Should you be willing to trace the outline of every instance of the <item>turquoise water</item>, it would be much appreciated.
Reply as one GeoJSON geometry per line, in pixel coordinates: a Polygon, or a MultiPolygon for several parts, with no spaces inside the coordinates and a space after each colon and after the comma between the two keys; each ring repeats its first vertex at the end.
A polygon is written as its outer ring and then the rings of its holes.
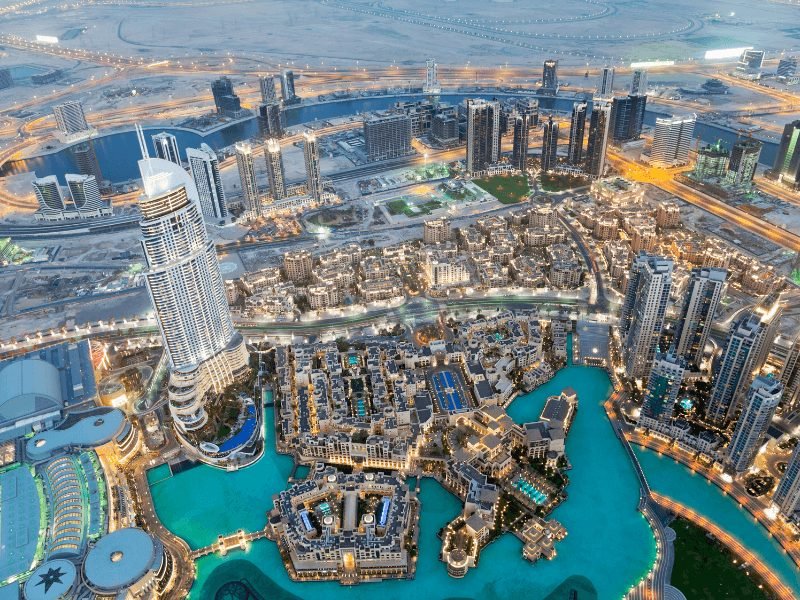
{"type": "Polygon", "coordinates": [[[542,492],[537,488],[520,477],[512,483],[514,488],[518,489],[538,505],[541,505],[545,503],[547,499],[547,495],[542,492]]]}
{"type": "MultiPolygon", "coordinates": [[[[599,598],[619,598],[649,570],[655,558],[655,541],[647,522],[637,510],[638,486],[633,469],[605,416],[602,404],[612,389],[608,377],[601,369],[568,365],[543,387],[514,401],[508,413],[519,422],[536,419],[547,397],[571,385],[578,393],[580,406],[567,441],[567,452],[574,467],[570,472],[569,498],[552,515],[568,528],[568,537],[557,545],[558,557],[532,565],[521,558],[521,542],[507,534],[482,551],[479,568],[471,570],[463,581],[450,578],[438,557],[441,544],[435,533],[459,512],[462,504],[434,481],[425,478],[420,482],[422,503],[420,549],[416,578],[412,581],[393,581],[346,588],[335,582],[295,584],[287,576],[275,544],[268,541],[255,542],[247,552],[233,552],[225,558],[211,555],[197,561],[197,580],[192,592],[193,598],[209,597],[203,586],[211,578],[215,590],[221,576],[214,577],[215,568],[224,571],[226,561],[247,560],[270,578],[270,597],[373,598],[377,593],[387,600],[425,594],[433,598],[459,597],[492,600],[519,594],[531,599],[543,599],[568,577],[583,576],[592,582],[599,598]]],[[[153,497],[157,512],[166,526],[196,548],[212,543],[218,535],[239,529],[252,530],[263,528],[272,495],[285,487],[292,460],[274,453],[274,433],[268,428],[267,455],[254,465],[232,474],[201,465],[153,485],[153,497]]],[[[266,409],[265,420],[271,424],[274,409],[266,409]]]]}
{"type": "Polygon", "coordinates": [[[704,478],[674,460],[643,448],[634,446],[635,451],[647,476],[652,489],[688,506],[730,534],[751,551],[758,555],[784,583],[793,589],[796,596],[800,598],[800,573],[791,559],[774,539],[770,538],[763,528],[746,509],[742,508],[729,497],[723,495],[719,488],[704,478]]]}

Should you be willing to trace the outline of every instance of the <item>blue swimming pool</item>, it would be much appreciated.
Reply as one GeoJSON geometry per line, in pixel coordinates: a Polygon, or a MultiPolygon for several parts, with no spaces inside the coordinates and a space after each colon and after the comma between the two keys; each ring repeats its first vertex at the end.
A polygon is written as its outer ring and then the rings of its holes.
{"type": "Polygon", "coordinates": [[[520,491],[532,500],[532,501],[538,505],[542,505],[546,503],[548,497],[535,486],[521,477],[512,482],[513,487],[520,491]]]}

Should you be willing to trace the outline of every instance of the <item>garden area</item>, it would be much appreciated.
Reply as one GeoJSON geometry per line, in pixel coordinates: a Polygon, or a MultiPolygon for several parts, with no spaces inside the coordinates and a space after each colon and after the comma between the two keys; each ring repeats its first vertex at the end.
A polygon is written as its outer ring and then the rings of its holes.
{"type": "Polygon", "coordinates": [[[402,197],[391,201],[386,204],[387,209],[392,216],[396,216],[402,214],[410,218],[427,215],[442,207],[443,203],[437,200],[430,199],[418,204],[410,202],[411,198],[402,197]]]}
{"type": "Polygon", "coordinates": [[[677,532],[677,538],[674,543],[675,559],[671,577],[671,584],[680,590],[688,598],[700,600],[704,599],[713,600],[725,598],[741,600],[763,600],[774,597],[758,586],[763,584],[753,572],[748,573],[741,565],[741,561],[719,542],[708,537],[703,529],[684,519],[678,518],[670,526],[677,532]]]}
{"type": "Polygon", "coordinates": [[[549,192],[558,192],[587,186],[588,182],[587,178],[582,176],[577,176],[565,174],[547,173],[540,174],[540,185],[543,190],[549,192]]]}
{"type": "Polygon", "coordinates": [[[520,175],[497,175],[473,180],[473,183],[496,198],[503,204],[513,204],[523,201],[527,199],[531,191],[529,186],[527,177],[520,175]]]}

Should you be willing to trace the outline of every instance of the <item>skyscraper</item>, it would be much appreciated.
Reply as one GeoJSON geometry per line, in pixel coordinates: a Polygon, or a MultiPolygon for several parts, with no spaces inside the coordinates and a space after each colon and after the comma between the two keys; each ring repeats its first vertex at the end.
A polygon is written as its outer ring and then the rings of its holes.
{"type": "Polygon", "coordinates": [[[797,59],[794,57],[787,57],[780,60],[775,74],[780,78],[787,78],[794,77],[797,72],[797,59]]]}
{"type": "Polygon", "coordinates": [[[283,101],[288,104],[296,103],[299,99],[296,94],[295,87],[295,78],[293,70],[284,69],[281,73],[281,89],[283,101]]]}
{"type": "Polygon", "coordinates": [[[274,139],[268,139],[264,149],[264,154],[266,162],[268,179],[273,200],[278,201],[287,197],[284,167],[281,149],[279,142],[274,139]]]}
{"type": "Polygon", "coordinates": [[[726,455],[725,464],[737,473],[742,473],[750,468],[782,396],[783,387],[778,380],[770,376],[758,376],[753,382],[749,389],[742,413],[737,422],[726,455]]]}
{"type": "Polygon", "coordinates": [[[482,99],[467,99],[467,106],[466,172],[470,174],[482,171],[498,161],[500,153],[500,105],[498,101],[486,101],[482,99]]]}
{"type": "Polygon", "coordinates": [[[612,94],[613,90],[615,71],[614,67],[604,66],[601,71],[600,78],[597,91],[599,96],[604,97],[610,96],[612,94]]]}
{"type": "Polygon", "coordinates": [[[55,175],[52,175],[35,179],[33,183],[34,192],[39,205],[39,211],[44,214],[59,214],[65,210],[65,204],[59,183],[55,175]]]}
{"type": "Polygon", "coordinates": [[[800,443],[795,448],[787,465],[786,470],[777,487],[773,496],[772,501],[786,518],[791,518],[800,508],[800,443]]]}
{"type": "Polygon", "coordinates": [[[251,212],[253,216],[261,216],[261,202],[257,183],[254,158],[252,146],[248,143],[244,142],[240,142],[235,145],[235,152],[238,171],[242,189],[243,201],[245,209],[251,212]]]}
{"type": "Polygon", "coordinates": [[[284,134],[284,115],[283,108],[279,101],[275,101],[270,103],[260,105],[258,109],[258,117],[259,131],[261,136],[267,139],[271,138],[280,139],[284,134]]]}
{"type": "Polygon", "coordinates": [[[441,90],[438,80],[438,67],[436,62],[433,58],[426,59],[426,79],[423,88],[423,92],[426,94],[438,94],[441,90]]]}
{"type": "Polygon", "coordinates": [[[677,399],[686,366],[685,361],[674,353],[656,353],[648,380],[647,387],[645,391],[640,421],[643,425],[648,426],[647,419],[664,423],[668,422],[672,417],[675,403],[677,399]]]}
{"type": "Polygon", "coordinates": [[[216,112],[220,115],[228,117],[235,118],[241,115],[241,105],[239,97],[235,94],[232,82],[228,77],[223,76],[212,82],[211,89],[215,104],[216,112]]]}
{"type": "Polygon", "coordinates": [[[588,141],[586,153],[586,162],[585,171],[591,176],[596,178],[604,176],[610,122],[611,102],[597,98],[593,99],[588,141]]]}
{"type": "Polygon", "coordinates": [[[70,151],[78,171],[82,174],[94,176],[101,187],[104,180],[94,145],[93,140],[87,140],[71,147],[70,151]]]}
{"type": "Polygon", "coordinates": [[[795,120],[785,126],[779,147],[778,152],[773,170],[779,181],[785,184],[796,188],[800,188],[800,120],[795,120]]]}
{"type": "Polygon", "coordinates": [[[676,354],[685,359],[690,366],[697,368],[701,363],[704,350],[713,321],[715,311],[721,298],[727,274],[727,270],[716,268],[697,268],[692,270],[690,280],[675,333],[674,344],[676,354]]]}
{"type": "Polygon", "coordinates": [[[88,175],[66,174],[65,178],[72,202],[77,210],[82,213],[96,213],[103,207],[103,203],[98,184],[94,176],[88,175]]]}
{"type": "Polygon", "coordinates": [[[723,353],[714,373],[714,384],[706,411],[706,418],[721,425],[732,418],[742,396],[747,387],[763,365],[758,363],[758,349],[766,332],[759,316],[752,312],[746,312],[732,323],[723,348],[723,353]]]}
{"type": "Polygon", "coordinates": [[[646,70],[634,70],[632,73],[632,78],[630,88],[630,95],[646,95],[648,87],[648,79],[646,70]]]}
{"type": "Polygon", "coordinates": [[[780,375],[780,379],[784,387],[784,395],[785,403],[789,408],[793,409],[800,398],[800,334],[793,341],[781,371],[780,375]]]}
{"type": "Polygon", "coordinates": [[[568,162],[572,165],[576,166],[581,164],[583,160],[583,151],[587,106],[587,102],[575,102],[573,106],[570,125],[569,135],[568,162]]]}
{"type": "Polygon", "coordinates": [[[663,167],[669,167],[687,163],[697,115],[683,117],[657,118],[656,123],[651,153],[651,164],[663,167]]]}
{"type": "Polygon", "coordinates": [[[228,214],[225,196],[219,169],[219,163],[216,153],[204,142],[199,149],[189,148],[185,151],[191,174],[197,190],[203,214],[206,220],[217,219],[224,219],[228,214]]]}
{"type": "Polygon", "coordinates": [[[91,130],[86,119],[82,104],[78,101],[67,101],[53,107],[53,112],[56,122],[57,128],[65,135],[69,136],[86,132],[91,130]]]}
{"type": "Polygon", "coordinates": [[[143,157],[139,164],[144,190],[140,201],[142,244],[147,264],[146,281],[170,367],[169,406],[178,438],[187,446],[194,447],[185,434],[201,429],[208,419],[205,407],[209,400],[247,371],[248,355],[243,339],[233,327],[214,245],[207,235],[196,188],[189,174],[173,162],[148,156],[145,138],[139,129],[139,141],[143,157]]]}
{"type": "Polygon", "coordinates": [[[673,262],[669,259],[651,255],[641,252],[634,260],[631,268],[620,320],[620,332],[623,339],[623,355],[627,377],[633,379],[643,379],[647,376],[661,336],[672,283],[673,262]]]}
{"type": "Polygon", "coordinates": [[[528,114],[518,114],[514,120],[513,139],[512,162],[515,168],[523,173],[527,173],[527,159],[529,144],[529,133],[531,124],[532,116],[528,114]]]}
{"type": "Polygon", "coordinates": [[[322,181],[320,168],[318,142],[314,133],[310,132],[303,132],[304,144],[303,149],[306,173],[307,187],[307,192],[315,202],[320,202],[322,194],[322,181]]]}
{"type": "Polygon", "coordinates": [[[630,95],[625,97],[615,97],[612,102],[610,132],[614,142],[619,143],[640,139],[641,135],[646,107],[647,96],[638,96],[630,95]]]}
{"type": "Polygon", "coordinates": [[[736,67],[737,72],[745,74],[759,74],[762,67],[765,55],[765,52],[761,50],[747,49],[742,52],[736,67]]]}
{"type": "Polygon", "coordinates": [[[726,175],[730,157],[730,153],[723,145],[722,141],[718,140],[715,144],[708,145],[698,149],[695,167],[693,173],[694,177],[701,180],[722,178],[726,175]]]}
{"type": "Polygon", "coordinates": [[[738,141],[733,145],[728,166],[727,179],[730,184],[738,186],[748,186],[752,183],[758,164],[763,144],[759,141],[754,139],[743,139],[738,141]]]}
{"type": "Polygon", "coordinates": [[[552,59],[544,60],[543,67],[542,86],[540,91],[543,93],[553,95],[557,94],[559,88],[558,75],[558,60],[552,59]]]}
{"type": "Polygon", "coordinates": [[[557,166],[558,127],[558,122],[554,122],[551,115],[548,120],[544,125],[541,164],[542,172],[548,172],[557,166]]]}
{"type": "Polygon", "coordinates": [[[269,104],[278,101],[274,76],[270,75],[259,76],[259,86],[261,94],[262,103],[269,104]]]}
{"type": "Polygon", "coordinates": [[[166,132],[162,132],[152,136],[152,140],[156,157],[172,162],[180,166],[181,162],[177,140],[175,136],[166,132]]]}
{"type": "Polygon", "coordinates": [[[390,113],[380,115],[374,114],[365,119],[363,127],[366,151],[369,161],[387,160],[406,156],[413,153],[412,142],[412,121],[410,116],[400,113],[390,113]]]}

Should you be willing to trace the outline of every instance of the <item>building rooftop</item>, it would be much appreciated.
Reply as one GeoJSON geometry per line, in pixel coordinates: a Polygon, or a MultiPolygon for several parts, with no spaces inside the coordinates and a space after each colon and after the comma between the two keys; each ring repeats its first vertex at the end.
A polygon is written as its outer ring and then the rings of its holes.
{"type": "Polygon", "coordinates": [[[156,553],[156,546],[153,538],[140,528],[125,528],[103,536],[88,553],[84,565],[84,573],[90,586],[96,590],[111,591],[120,591],[133,585],[145,575],[153,563],[156,553]]]}
{"type": "Polygon", "coordinates": [[[58,600],[69,597],[75,585],[77,578],[77,570],[73,563],[65,559],[57,559],[44,562],[35,570],[24,586],[24,595],[26,600],[58,600]]]}
{"type": "Polygon", "coordinates": [[[59,452],[70,446],[85,448],[94,448],[110,442],[122,429],[126,422],[124,413],[118,409],[112,408],[99,408],[81,413],[74,413],[56,428],[40,432],[26,441],[26,455],[34,461],[42,460],[59,452]]]}
{"type": "Polygon", "coordinates": [[[42,518],[38,493],[32,471],[25,467],[17,467],[0,474],[0,582],[28,570],[33,563],[36,550],[38,535],[42,518]]]}

